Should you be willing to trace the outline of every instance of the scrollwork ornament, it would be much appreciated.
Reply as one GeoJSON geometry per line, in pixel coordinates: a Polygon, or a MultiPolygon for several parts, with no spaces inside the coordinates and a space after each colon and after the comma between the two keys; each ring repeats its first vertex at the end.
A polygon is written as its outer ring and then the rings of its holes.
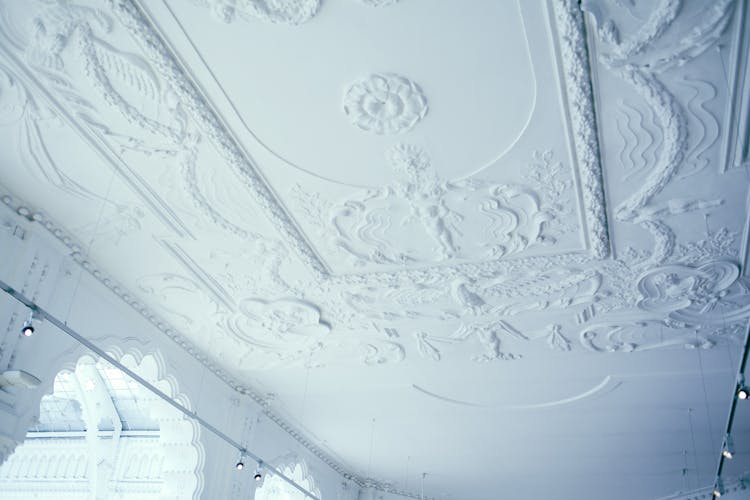
{"type": "Polygon", "coordinates": [[[671,319],[687,324],[720,326],[750,317],[750,299],[747,285],[740,277],[740,266],[734,262],[727,260],[716,260],[697,267],[680,265],[672,265],[655,268],[643,274],[638,281],[637,287],[642,297],[638,303],[639,309],[660,315],[668,315],[671,319]]]}

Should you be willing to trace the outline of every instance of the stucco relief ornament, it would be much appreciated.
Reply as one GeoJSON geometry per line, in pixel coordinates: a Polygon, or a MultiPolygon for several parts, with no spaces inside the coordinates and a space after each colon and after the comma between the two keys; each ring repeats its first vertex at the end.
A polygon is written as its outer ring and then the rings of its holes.
{"type": "Polygon", "coordinates": [[[396,134],[408,131],[424,118],[428,110],[427,100],[419,86],[407,78],[392,73],[372,74],[372,75],[351,85],[345,93],[343,101],[343,110],[354,125],[364,130],[381,135],[386,134],[396,134]]]}
{"type": "Polygon", "coordinates": [[[382,7],[391,5],[396,3],[400,0],[359,0],[363,3],[374,7],[382,7]]]}
{"type": "MultiPolygon", "coordinates": [[[[566,204],[567,194],[562,190],[560,199],[553,205],[535,189],[524,185],[501,184],[475,179],[447,180],[441,179],[424,151],[412,145],[398,145],[390,150],[387,157],[397,175],[396,181],[377,189],[362,190],[330,209],[331,225],[338,234],[332,244],[352,257],[354,265],[361,266],[368,263],[402,265],[417,262],[442,262],[453,259],[489,259],[520,252],[531,246],[555,244],[556,240],[546,229],[558,221],[558,208],[566,204]]],[[[544,175],[531,183],[544,182],[544,187],[569,185],[569,180],[562,181],[558,178],[565,170],[541,161],[538,165],[548,167],[544,175]]]]}
{"type": "Polygon", "coordinates": [[[196,4],[210,8],[214,16],[223,22],[230,23],[238,16],[242,17],[251,16],[268,22],[281,24],[298,25],[303,23],[314,17],[318,10],[320,4],[320,0],[193,0],[196,4]]]}
{"type": "Polygon", "coordinates": [[[642,298],[638,303],[638,307],[645,311],[669,315],[674,320],[688,324],[699,324],[723,325],[750,317],[750,300],[748,286],[740,276],[740,267],[734,262],[727,260],[717,260],[697,267],[678,265],[671,265],[655,268],[642,275],[637,286],[642,298]]]}
{"type": "Polygon", "coordinates": [[[262,369],[297,360],[316,349],[320,342],[331,330],[331,326],[321,320],[319,308],[309,303],[294,299],[284,299],[273,301],[267,301],[259,299],[244,299],[239,304],[239,312],[228,320],[228,328],[231,334],[249,348],[242,360],[243,367],[249,369],[262,369]]]}

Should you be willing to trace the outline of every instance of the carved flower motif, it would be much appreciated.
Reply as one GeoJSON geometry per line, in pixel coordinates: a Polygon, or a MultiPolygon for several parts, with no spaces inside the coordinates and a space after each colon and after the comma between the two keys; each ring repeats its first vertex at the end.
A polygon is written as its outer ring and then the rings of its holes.
{"type": "Polygon", "coordinates": [[[343,105],[344,112],[357,127],[378,134],[394,134],[408,131],[424,118],[428,110],[427,100],[419,87],[415,83],[404,77],[388,73],[371,75],[367,78],[351,85],[344,96],[343,105]]]}

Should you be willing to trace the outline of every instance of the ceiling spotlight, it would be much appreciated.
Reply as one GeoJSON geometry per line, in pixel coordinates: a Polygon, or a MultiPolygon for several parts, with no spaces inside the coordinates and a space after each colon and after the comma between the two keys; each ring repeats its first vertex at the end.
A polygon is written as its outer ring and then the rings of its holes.
{"type": "Polygon", "coordinates": [[[722,453],[723,457],[730,460],[734,457],[734,452],[735,454],[732,438],[728,435],[725,440],[725,444],[722,453]]]}
{"type": "Polygon", "coordinates": [[[719,478],[716,483],[713,492],[713,497],[716,498],[720,497],[721,495],[725,493],[725,492],[721,479],[719,478]]]}
{"type": "Polygon", "coordinates": [[[21,332],[23,336],[28,337],[32,336],[35,330],[33,325],[29,322],[25,322],[21,332]]]}
{"type": "Polygon", "coordinates": [[[258,461],[258,465],[255,472],[254,477],[255,481],[257,482],[261,481],[262,477],[262,469],[263,465],[262,461],[258,461]]]}
{"type": "Polygon", "coordinates": [[[244,468],[244,464],[241,460],[237,462],[235,466],[237,470],[242,470],[244,468]]]}
{"type": "Polygon", "coordinates": [[[262,475],[260,471],[257,471],[254,476],[255,481],[257,482],[261,480],[262,479],[262,475]]]}
{"type": "Polygon", "coordinates": [[[737,395],[738,399],[743,400],[747,400],[750,393],[750,389],[746,386],[745,387],[744,385],[739,387],[737,391],[737,395]]]}
{"type": "Polygon", "coordinates": [[[33,309],[31,309],[28,319],[25,321],[21,330],[21,334],[26,337],[30,337],[34,334],[35,330],[33,323],[36,318],[33,309]]]}

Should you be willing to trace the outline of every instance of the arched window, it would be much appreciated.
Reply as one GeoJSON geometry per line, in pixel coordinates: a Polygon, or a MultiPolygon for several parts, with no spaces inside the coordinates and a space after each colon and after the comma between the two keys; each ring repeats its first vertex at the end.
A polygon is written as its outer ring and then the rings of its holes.
{"type": "MultiPolygon", "coordinates": [[[[264,477],[261,485],[256,490],[254,500],[305,500],[309,498],[278,476],[269,474],[264,477]]],[[[304,461],[298,461],[292,458],[286,461],[282,460],[277,462],[276,468],[289,478],[317,497],[321,498],[319,490],[304,461]]]]}
{"type": "MultiPolygon", "coordinates": [[[[199,426],[174,408],[106,361],[85,355],[75,365],[61,371],[55,378],[52,393],[42,398],[37,419],[28,432],[25,440],[0,468],[0,497],[7,500],[77,498],[97,498],[153,500],[164,498],[189,500],[200,497],[203,484],[202,468],[204,452],[199,440],[199,426]]],[[[177,392],[175,382],[162,375],[156,355],[119,355],[121,363],[172,397],[187,403],[177,392]]]]}

